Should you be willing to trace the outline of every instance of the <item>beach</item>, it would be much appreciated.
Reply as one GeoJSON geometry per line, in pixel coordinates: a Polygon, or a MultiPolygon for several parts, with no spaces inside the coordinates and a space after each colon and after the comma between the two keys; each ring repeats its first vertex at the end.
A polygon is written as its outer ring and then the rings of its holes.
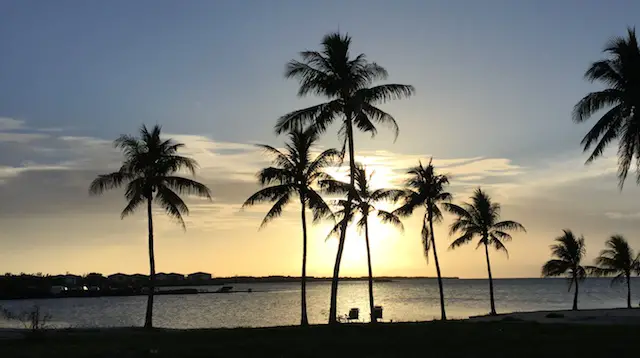
{"type": "Polygon", "coordinates": [[[607,325],[640,325],[640,308],[618,308],[614,309],[595,309],[572,311],[574,310],[565,310],[520,312],[506,313],[506,314],[474,316],[467,319],[468,322],[484,322],[519,321],[548,324],[564,323],[569,324],[584,324],[607,325]]]}

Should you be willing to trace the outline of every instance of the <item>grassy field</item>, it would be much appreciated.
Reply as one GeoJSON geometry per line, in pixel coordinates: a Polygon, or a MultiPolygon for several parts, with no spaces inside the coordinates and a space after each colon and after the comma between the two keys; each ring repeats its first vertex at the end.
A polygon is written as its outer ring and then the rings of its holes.
{"type": "Polygon", "coordinates": [[[0,340],[0,358],[25,357],[53,358],[64,357],[113,357],[117,358],[140,357],[369,357],[580,357],[623,357],[637,355],[640,326],[570,325],[558,325],[515,322],[474,323],[464,322],[429,322],[425,323],[405,323],[379,324],[375,326],[351,324],[337,327],[315,326],[306,328],[286,327],[255,329],[227,329],[182,331],[164,330],[144,331],[140,329],[127,329],[67,331],[50,332],[42,339],[0,340]]]}

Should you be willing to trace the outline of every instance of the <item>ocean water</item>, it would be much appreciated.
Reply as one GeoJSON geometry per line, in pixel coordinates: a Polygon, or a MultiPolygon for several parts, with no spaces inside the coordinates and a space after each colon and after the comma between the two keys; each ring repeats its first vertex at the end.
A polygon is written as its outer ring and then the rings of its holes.
{"type": "MultiPolygon", "coordinates": [[[[160,327],[177,328],[261,327],[299,324],[300,298],[299,284],[293,283],[234,284],[236,290],[253,289],[252,293],[177,295],[156,296],[154,307],[154,325],[160,327]]],[[[26,310],[36,305],[52,316],[51,324],[55,327],[104,327],[141,326],[144,321],[146,296],[128,297],[74,298],[0,301],[0,306],[13,311],[26,310]]],[[[430,279],[409,279],[374,283],[375,304],[383,306],[384,321],[421,321],[439,318],[439,301],[437,281],[430,279]]],[[[495,279],[494,283],[497,312],[502,313],[522,311],[571,309],[573,293],[568,291],[567,281],[563,279],[495,279]]],[[[463,318],[489,313],[489,294],[488,281],[480,279],[444,280],[447,314],[449,318],[463,318]]],[[[581,309],[626,307],[626,286],[618,285],[611,287],[609,279],[589,278],[580,285],[579,305],[581,309]]],[[[368,297],[366,281],[341,282],[339,288],[338,313],[344,315],[353,307],[360,308],[360,319],[368,321],[368,297]]],[[[309,283],[307,292],[308,316],[311,323],[325,323],[328,317],[330,282],[309,283]]],[[[640,297],[640,279],[632,279],[632,304],[637,307],[640,297]]],[[[0,319],[0,327],[16,326],[16,322],[8,322],[0,319]]],[[[208,286],[201,289],[215,290],[217,286],[208,286]]]]}

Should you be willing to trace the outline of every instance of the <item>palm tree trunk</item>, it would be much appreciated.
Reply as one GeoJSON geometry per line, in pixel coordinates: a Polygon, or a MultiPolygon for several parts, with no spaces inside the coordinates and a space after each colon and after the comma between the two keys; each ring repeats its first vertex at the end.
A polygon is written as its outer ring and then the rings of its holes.
{"type": "Polygon", "coordinates": [[[486,258],[488,273],[490,292],[490,315],[496,315],[495,303],[494,298],[494,292],[490,262],[489,255],[488,246],[486,243],[486,237],[485,240],[485,245],[484,243],[485,248],[486,258]]]}
{"type": "Polygon", "coordinates": [[[370,319],[372,323],[376,323],[376,318],[374,312],[374,306],[373,283],[372,266],[371,259],[370,246],[368,226],[368,222],[367,217],[364,218],[365,232],[365,237],[367,254],[368,270],[368,279],[369,297],[370,315],[370,319]]]}
{"type": "Polygon", "coordinates": [[[306,305],[306,283],[307,279],[306,274],[307,248],[307,230],[306,223],[305,200],[304,196],[301,192],[300,196],[301,204],[301,215],[303,235],[303,250],[301,284],[301,326],[308,326],[307,310],[306,305]]]}
{"type": "MultiPolygon", "coordinates": [[[[346,238],[346,232],[351,212],[351,204],[353,200],[353,192],[349,191],[347,198],[347,203],[345,206],[345,214],[344,221],[341,226],[340,235],[336,259],[334,266],[331,290],[330,305],[329,320],[328,324],[334,324],[338,323],[337,318],[337,300],[340,266],[346,238]]],[[[355,187],[355,180],[353,174],[355,171],[354,144],[353,135],[353,130],[351,120],[351,115],[347,112],[346,119],[346,133],[348,142],[350,169],[350,186],[351,188],[355,187]]]]}
{"type": "Polygon", "coordinates": [[[574,276],[575,288],[573,304],[572,310],[578,311],[578,297],[579,287],[578,278],[574,276]]]}
{"type": "Polygon", "coordinates": [[[627,288],[627,308],[632,308],[631,303],[631,293],[630,278],[630,274],[626,274],[627,288]]]}
{"type": "Polygon", "coordinates": [[[447,320],[446,316],[444,296],[442,279],[436,247],[433,225],[432,209],[428,208],[429,222],[431,238],[431,242],[433,251],[437,275],[439,289],[441,312],[441,320],[447,320]]]}
{"type": "Polygon", "coordinates": [[[149,252],[150,274],[148,284],[148,296],[144,327],[150,329],[153,327],[152,319],[153,317],[153,307],[155,284],[155,267],[154,244],[153,228],[152,211],[152,198],[148,196],[147,201],[148,229],[148,248],[149,252]]]}

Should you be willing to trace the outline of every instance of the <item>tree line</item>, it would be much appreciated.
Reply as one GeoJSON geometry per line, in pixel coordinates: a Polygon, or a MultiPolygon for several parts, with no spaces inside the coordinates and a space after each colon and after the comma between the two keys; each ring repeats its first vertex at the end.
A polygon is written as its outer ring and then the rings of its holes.
{"type": "MultiPolygon", "coordinates": [[[[476,189],[468,202],[459,205],[452,203],[452,195],[446,191],[450,180],[446,174],[437,173],[431,161],[425,166],[421,163],[408,170],[404,187],[399,189],[370,188],[372,173],[356,161],[354,135],[356,130],[375,136],[378,125],[387,125],[398,137],[399,127],[394,117],[376,106],[387,101],[408,98],[416,92],[412,85],[375,83],[388,77],[386,69],[361,54],[354,56],[350,53],[351,39],[347,34],[331,33],[324,37],[319,51],[301,51],[299,59],[290,61],[286,66],[285,77],[297,80],[299,84],[298,97],[312,95],[326,98],[325,102],[285,114],[275,124],[275,134],[287,134],[289,139],[283,152],[269,145],[260,145],[273,158],[273,165],[260,171],[257,177],[263,188],[245,201],[244,207],[263,202],[273,202],[262,223],[261,227],[281,215],[285,207],[297,197],[300,204],[303,246],[301,290],[301,324],[307,324],[305,295],[306,289],[307,211],[311,212],[313,222],[332,220],[335,224],[330,234],[339,237],[331,287],[329,324],[337,323],[337,296],[340,269],[348,225],[353,222],[364,232],[369,273],[369,303],[373,321],[372,268],[368,234],[370,216],[402,228],[401,218],[409,216],[419,209],[422,213],[421,238],[426,257],[432,252],[438,278],[442,319],[446,319],[442,279],[433,226],[442,220],[444,210],[455,216],[449,232],[457,237],[448,247],[455,248],[477,239],[477,247],[484,247],[490,291],[490,314],[496,313],[494,300],[489,248],[507,252],[504,242],[511,241],[511,231],[526,231],[517,221],[501,220],[501,206],[480,188],[476,189]],[[313,145],[336,121],[340,126],[338,134],[342,144],[342,150],[328,149],[313,157],[313,145]],[[348,182],[343,182],[329,176],[325,169],[340,162],[348,157],[348,182]],[[398,203],[399,207],[392,211],[379,210],[375,205],[383,200],[398,203]],[[321,194],[338,195],[338,199],[326,203],[321,194]]],[[[149,129],[143,126],[138,137],[123,135],[113,143],[123,151],[125,159],[119,171],[99,176],[90,185],[90,194],[96,194],[125,185],[125,196],[128,202],[120,216],[128,216],[141,206],[146,206],[148,221],[148,243],[150,275],[145,327],[152,327],[153,296],[155,281],[155,266],[152,206],[154,202],[184,227],[183,216],[190,212],[180,195],[196,195],[211,200],[210,190],[202,183],[176,175],[183,169],[195,174],[197,163],[192,159],[177,154],[184,144],[161,138],[159,125],[149,129]]],[[[609,59],[594,62],[585,75],[588,80],[604,82],[610,88],[588,94],[574,107],[573,120],[581,123],[600,110],[612,106],[586,135],[582,142],[585,151],[596,145],[587,163],[602,155],[604,148],[615,139],[619,139],[619,179],[621,188],[633,160],[640,157],[640,118],[635,110],[640,103],[640,54],[634,29],[629,29],[627,37],[613,39],[605,49],[609,59]]],[[[568,269],[579,278],[573,281],[576,285],[582,272],[576,265],[568,269]]],[[[558,266],[543,273],[553,275],[564,266],[558,266]]],[[[640,182],[640,166],[637,175],[640,182]]]]}

